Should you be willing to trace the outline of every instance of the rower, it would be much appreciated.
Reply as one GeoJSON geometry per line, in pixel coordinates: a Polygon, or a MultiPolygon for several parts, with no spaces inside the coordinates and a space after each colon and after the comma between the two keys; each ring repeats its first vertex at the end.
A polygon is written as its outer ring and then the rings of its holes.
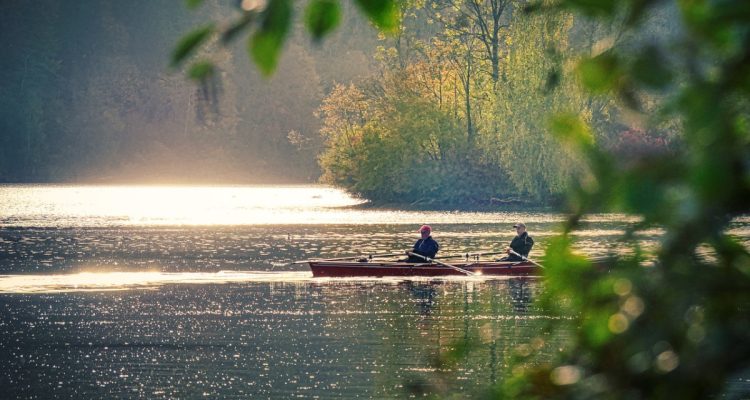
{"type": "Polygon", "coordinates": [[[507,256],[500,259],[497,261],[523,261],[523,259],[517,255],[511,253],[511,250],[519,254],[524,257],[527,257],[534,244],[534,240],[528,233],[526,230],[526,224],[520,222],[513,225],[513,227],[516,231],[516,235],[512,240],[509,247],[506,248],[507,256]]]}
{"type": "MultiPolygon", "coordinates": [[[[439,250],[439,245],[431,236],[431,227],[428,225],[422,225],[419,230],[421,237],[415,244],[412,250],[406,251],[406,255],[411,252],[433,259],[439,250]]],[[[409,258],[405,260],[405,262],[412,263],[424,263],[426,260],[410,255],[409,258]]]]}

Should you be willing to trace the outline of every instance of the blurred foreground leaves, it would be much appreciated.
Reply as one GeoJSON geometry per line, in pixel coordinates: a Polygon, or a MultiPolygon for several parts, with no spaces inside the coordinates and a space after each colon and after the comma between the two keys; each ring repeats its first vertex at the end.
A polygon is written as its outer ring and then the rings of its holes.
{"type": "MultiPolygon", "coordinates": [[[[223,44],[228,44],[240,37],[247,37],[247,53],[263,74],[269,76],[274,72],[297,10],[292,0],[236,0],[238,14],[234,21],[217,28],[212,24],[189,33],[183,37],[172,54],[171,63],[173,68],[185,62],[199,49],[210,42],[210,38],[214,33],[221,37],[223,44]]],[[[314,40],[320,40],[336,28],[341,17],[341,6],[339,0],[311,0],[305,5],[304,16],[305,26],[314,40]]],[[[400,17],[398,4],[393,0],[356,0],[356,4],[363,13],[374,25],[385,32],[393,31],[399,24],[400,17]]],[[[190,68],[190,78],[204,80],[209,75],[199,75],[196,71],[211,72],[212,69],[202,68],[190,68]]],[[[186,0],[186,5],[190,8],[196,8],[203,4],[203,0],[186,0]]]]}
{"type": "MultiPolygon", "coordinates": [[[[737,239],[725,233],[729,221],[750,211],[750,132],[747,123],[750,112],[750,3],[744,0],[716,2],[680,1],[672,5],[679,9],[683,33],[673,41],[623,48],[616,46],[606,52],[581,60],[576,71],[583,85],[595,94],[614,96],[636,113],[640,110],[639,96],[652,90],[667,90],[651,123],[674,121],[681,126],[683,146],[672,154],[657,156],[645,154],[625,164],[602,153],[587,140],[586,128],[572,116],[556,117],[551,130],[586,157],[593,173],[573,186],[568,202],[570,215],[564,234],[547,248],[547,289],[541,301],[562,315],[574,315],[580,329],[556,362],[539,365],[531,353],[497,390],[505,398],[704,399],[721,395],[728,378],[750,368],[750,255],[737,239]],[[585,213],[601,210],[632,213],[642,219],[622,239],[630,244],[632,254],[598,265],[572,254],[568,237],[585,213]],[[633,230],[663,228],[663,239],[653,255],[644,251],[633,237],[633,230]]],[[[606,19],[625,18],[627,30],[643,29],[643,17],[657,1],[591,1],[563,0],[555,5],[606,19]]]]}
{"type": "MultiPolygon", "coordinates": [[[[625,31],[644,29],[650,9],[660,4],[675,8],[681,25],[678,36],[626,46],[617,45],[582,59],[573,71],[594,96],[611,96],[636,115],[650,108],[652,115],[639,115],[646,125],[672,124],[680,127],[681,146],[668,154],[641,153],[626,160],[616,159],[593,144],[591,129],[579,115],[567,114],[554,117],[549,129],[587,160],[590,172],[579,178],[571,188],[567,203],[569,216],[563,234],[547,246],[547,288],[542,299],[546,309],[574,318],[578,331],[556,360],[540,363],[534,351],[524,351],[509,369],[509,377],[491,391],[492,396],[511,398],[699,399],[720,397],[728,378],[750,368],[750,255],[737,239],[725,233],[729,221],[750,212],[750,4],[745,0],[704,1],[610,0],[562,0],[533,3],[527,9],[545,13],[571,9],[607,21],[622,21],[625,31]],[[630,244],[631,253],[618,259],[596,264],[572,252],[570,236],[587,212],[625,212],[641,218],[621,239],[630,244]],[[659,248],[652,252],[641,248],[633,232],[644,229],[664,230],[659,248]],[[657,107],[643,107],[643,99],[650,95],[657,107]]],[[[240,19],[225,30],[197,30],[183,39],[172,60],[176,65],[184,61],[215,32],[228,40],[247,34],[250,54],[265,74],[273,72],[295,10],[291,0],[241,1],[240,19]]],[[[305,11],[305,22],[314,39],[319,39],[335,28],[341,13],[337,1],[311,1],[305,11]]],[[[360,0],[356,2],[373,23],[385,31],[397,25],[398,17],[396,2],[360,0]]],[[[463,352],[462,348],[441,362],[451,366],[463,352]]],[[[193,68],[197,76],[211,68],[193,68]]],[[[554,318],[547,329],[559,329],[554,318]]]]}

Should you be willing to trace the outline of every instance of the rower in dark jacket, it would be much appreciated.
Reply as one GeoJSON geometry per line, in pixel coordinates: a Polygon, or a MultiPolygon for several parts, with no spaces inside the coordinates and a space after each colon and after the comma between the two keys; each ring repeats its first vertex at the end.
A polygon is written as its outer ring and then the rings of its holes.
{"type": "MultiPolygon", "coordinates": [[[[415,244],[412,250],[405,253],[412,252],[430,258],[434,258],[439,249],[439,245],[431,236],[431,227],[428,225],[422,225],[419,230],[421,237],[415,244]]],[[[409,254],[409,258],[405,262],[414,263],[420,263],[427,262],[423,259],[409,254]]]]}
{"type": "Polygon", "coordinates": [[[509,247],[506,250],[508,256],[502,258],[500,261],[522,261],[522,258],[510,252],[512,250],[526,258],[534,245],[533,237],[529,236],[524,223],[518,223],[512,226],[516,229],[517,235],[512,240],[509,247]]]}

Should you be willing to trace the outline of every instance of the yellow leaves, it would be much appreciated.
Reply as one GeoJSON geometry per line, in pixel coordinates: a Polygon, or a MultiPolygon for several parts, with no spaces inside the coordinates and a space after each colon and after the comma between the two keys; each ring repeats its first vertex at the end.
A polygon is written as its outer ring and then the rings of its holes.
{"type": "Polygon", "coordinates": [[[323,136],[330,140],[336,141],[343,135],[347,135],[365,124],[368,118],[370,111],[370,105],[361,90],[352,84],[348,85],[336,84],[329,95],[324,99],[316,114],[323,121],[323,125],[320,131],[323,136]]]}

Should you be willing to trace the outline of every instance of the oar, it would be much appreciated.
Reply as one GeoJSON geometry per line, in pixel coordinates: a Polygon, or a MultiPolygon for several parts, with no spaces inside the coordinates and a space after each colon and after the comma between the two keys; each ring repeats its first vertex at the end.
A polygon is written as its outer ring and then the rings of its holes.
{"type": "Polygon", "coordinates": [[[286,264],[272,263],[272,266],[271,270],[274,270],[276,266],[287,267],[293,265],[304,264],[308,263],[312,261],[338,261],[349,260],[364,257],[362,256],[353,256],[351,257],[346,257],[326,259],[314,259],[300,260],[287,263],[286,264]]]}
{"type": "Polygon", "coordinates": [[[544,269],[546,268],[542,265],[532,260],[531,260],[524,256],[518,253],[511,249],[510,251],[509,249],[509,253],[515,255],[519,257],[523,260],[531,263],[535,265],[544,269]]]}
{"type": "Polygon", "coordinates": [[[368,257],[371,258],[393,257],[398,256],[403,256],[403,252],[399,253],[387,253],[373,254],[369,254],[368,257]]]}
{"type": "Polygon", "coordinates": [[[462,258],[467,256],[469,255],[468,253],[466,254],[447,255],[443,256],[435,257],[435,259],[445,259],[458,258],[462,258]]]}
{"type": "Polygon", "coordinates": [[[411,256],[414,256],[423,259],[428,262],[433,262],[439,265],[440,265],[451,268],[464,274],[468,276],[471,276],[476,275],[472,272],[440,261],[412,252],[408,252],[407,254],[411,256]]]}
{"type": "Polygon", "coordinates": [[[311,261],[338,261],[358,259],[363,257],[371,259],[375,257],[387,257],[400,256],[404,253],[383,253],[379,254],[364,254],[355,256],[351,256],[334,258],[328,258],[312,259],[295,261],[287,265],[302,264],[307,263],[311,261]]]}

